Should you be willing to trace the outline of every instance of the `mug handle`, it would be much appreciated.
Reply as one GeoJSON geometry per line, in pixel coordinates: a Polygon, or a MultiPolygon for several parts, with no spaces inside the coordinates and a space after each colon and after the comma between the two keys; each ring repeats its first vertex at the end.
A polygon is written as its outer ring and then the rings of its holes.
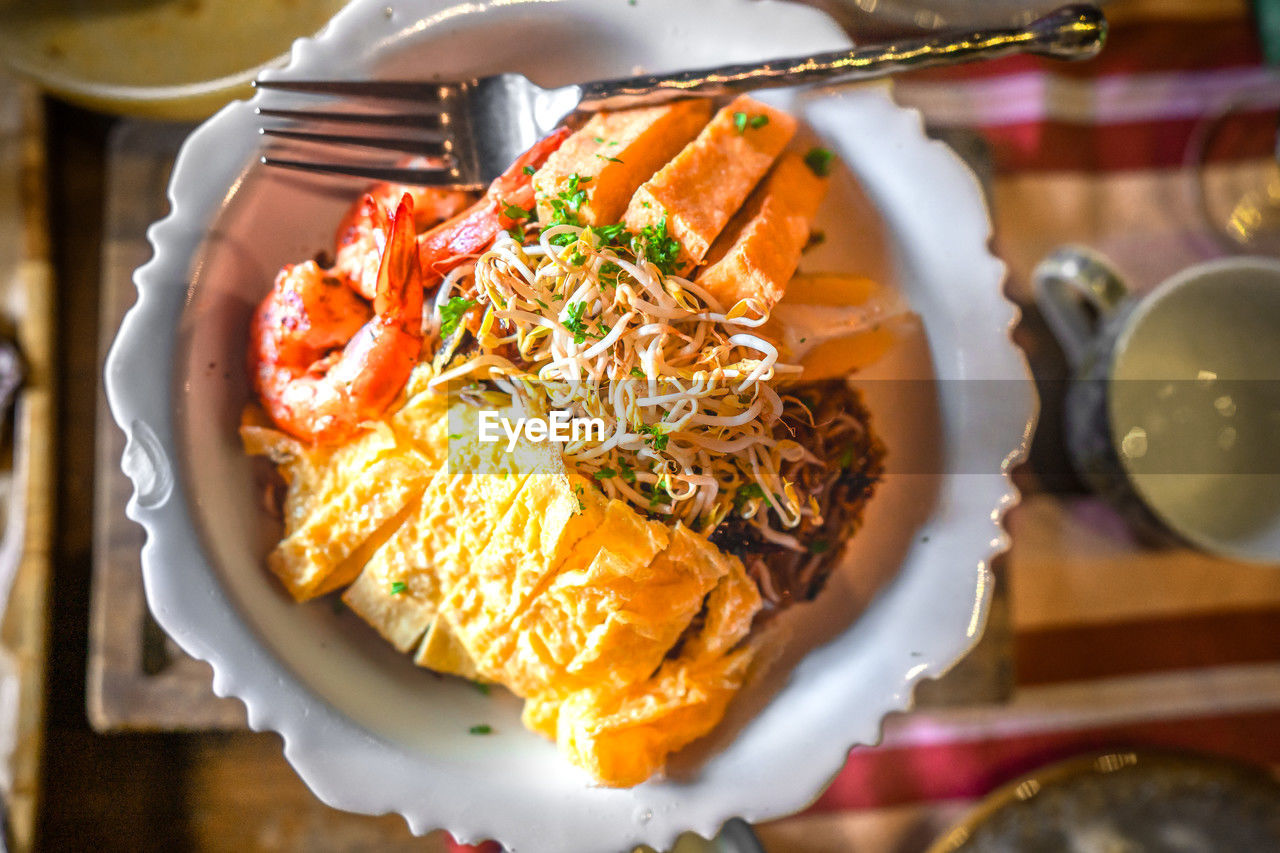
{"type": "Polygon", "coordinates": [[[1033,271],[1033,287],[1035,300],[1051,331],[1063,350],[1071,367],[1078,370],[1101,322],[1121,304],[1128,294],[1128,289],[1110,261],[1098,252],[1083,246],[1070,245],[1059,248],[1042,260],[1033,271]],[[1095,309],[1098,316],[1094,320],[1084,309],[1082,303],[1087,303],[1095,309]]]}

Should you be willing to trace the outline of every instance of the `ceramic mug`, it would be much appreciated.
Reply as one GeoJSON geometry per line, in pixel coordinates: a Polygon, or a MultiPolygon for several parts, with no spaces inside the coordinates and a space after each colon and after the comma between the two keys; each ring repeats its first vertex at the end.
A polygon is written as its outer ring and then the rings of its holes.
{"type": "Polygon", "coordinates": [[[1116,504],[1141,530],[1164,539],[1180,539],[1213,553],[1244,561],[1280,564],[1280,260],[1252,257],[1231,257],[1200,264],[1174,275],[1142,298],[1135,297],[1110,262],[1090,249],[1068,245],[1040,262],[1033,275],[1036,302],[1068,359],[1075,377],[1066,392],[1066,439],[1073,465],[1090,486],[1116,504]]]}

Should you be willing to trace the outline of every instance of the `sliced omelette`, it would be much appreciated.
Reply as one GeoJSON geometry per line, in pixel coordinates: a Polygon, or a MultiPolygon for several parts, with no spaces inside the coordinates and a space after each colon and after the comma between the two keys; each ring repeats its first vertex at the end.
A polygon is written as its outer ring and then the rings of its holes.
{"type": "MultiPolygon", "coordinates": [[[[436,617],[441,597],[480,549],[485,546],[498,518],[504,514],[526,476],[521,453],[509,454],[502,443],[483,443],[478,440],[478,409],[456,402],[441,421],[447,433],[448,456],[434,474],[418,502],[399,527],[373,555],[344,596],[344,601],[401,651],[407,651],[421,641],[436,617]]],[[[447,672],[458,672],[458,666],[426,655],[419,662],[447,672]]]]}
{"type": "MultiPolygon", "coordinates": [[[[332,591],[352,582],[363,563],[353,558],[361,547],[380,534],[389,534],[396,520],[422,491],[444,456],[438,444],[403,441],[387,424],[378,424],[347,443],[332,449],[314,448],[269,429],[251,425],[242,426],[242,437],[249,452],[267,453],[279,464],[288,485],[284,506],[285,536],[268,557],[268,565],[296,600],[304,601],[332,591]]],[[[435,415],[436,429],[443,430],[442,409],[435,415]]]]}
{"type": "Polygon", "coordinates": [[[677,656],[666,658],[653,676],[619,686],[604,681],[562,697],[544,696],[526,700],[523,718],[526,726],[554,739],[571,760],[608,786],[637,785],[662,769],[668,755],[711,731],[723,717],[728,703],[743,685],[758,654],[756,645],[743,642],[762,603],[758,592],[737,558],[719,555],[727,570],[708,597],[702,626],[683,642],[677,656]]]}

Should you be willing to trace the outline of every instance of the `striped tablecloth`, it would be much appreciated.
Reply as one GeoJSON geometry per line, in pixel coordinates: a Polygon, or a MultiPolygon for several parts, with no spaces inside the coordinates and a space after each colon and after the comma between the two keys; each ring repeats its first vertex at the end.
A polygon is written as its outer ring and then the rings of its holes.
{"type": "Polygon", "coordinates": [[[1026,312],[1016,337],[1029,354],[1043,395],[1042,421],[1030,462],[1017,475],[1027,497],[1008,519],[1014,545],[1008,558],[1016,686],[1010,702],[899,714],[888,721],[882,746],[856,748],[831,788],[806,812],[756,828],[770,853],[904,853],[921,850],[993,787],[1044,763],[1092,749],[1154,747],[1205,751],[1280,767],[1280,568],[1240,566],[1183,549],[1154,550],[1137,543],[1114,512],[1081,489],[1066,464],[1058,425],[1066,366],[1031,304],[1029,275],[1036,262],[1060,243],[1082,242],[1111,255],[1141,292],[1183,267],[1224,253],[1194,201],[1188,146],[1210,119],[1243,94],[1251,100],[1203,177],[1211,193],[1229,199],[1260,186],[1273,169],[1280,77],[1264,66],[1256,30],[1246,0],[1142,0],[1107,4],[1113,32],[1100,58],[1071,66],[1021,56],[983,65],[911,74],[895,84],[898,101],[921,109],[930,128],[975,131],[988,146],[994,173],[990,199],[996,225],[995,250],[1009,265],[1008,293],[1026,312]]]}

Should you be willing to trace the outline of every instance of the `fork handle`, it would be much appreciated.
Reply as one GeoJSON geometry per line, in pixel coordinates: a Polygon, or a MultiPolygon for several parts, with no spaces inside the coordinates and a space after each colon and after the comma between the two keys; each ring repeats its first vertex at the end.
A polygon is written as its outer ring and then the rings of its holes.
{"type": "Polygon", "coordinates": [[[716,96],[764,88],[874,79],[905,70],[955,64],[1022,53],[1072,60],[1091,58],[1099,52],[1106,38],[1107,23],[1099,8],[1084,4],[1066,5],[1021,28],[997,28],[872,45],[802,57],[777,59],[758,64],[744,64],[658,75],[611,79],[582,84],[579,109],[589,111],[622,109],[692,96],[716,96]]]}

